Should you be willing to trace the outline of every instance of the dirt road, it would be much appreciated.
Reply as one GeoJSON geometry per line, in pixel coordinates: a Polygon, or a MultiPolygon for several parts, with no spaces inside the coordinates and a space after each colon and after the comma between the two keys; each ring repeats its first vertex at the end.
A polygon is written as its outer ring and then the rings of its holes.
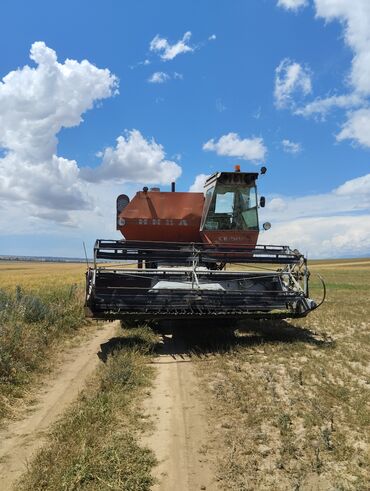
{"type": "Polygon", "coordinates": [[[194,353],[187,352],[183,339],[177,339],[170,336],[165,336],[163,346],[158,355],[153,361],[157,370],[155,383],[150,396],[145,400],[144,409],[154,424],[153,433],[143,438],[143,443],[153,450],[159,462],[153,473],[158,482],[153,488],[153,491],[180,491],[213,490],[217,489],[213,479],[213,474],[207,451],[207,438],[209,430],[207,426],[204,403],[200,395],[192,360],[194,353]]]}
{"type": "Polygon", "coordinates": [[[45,434],[50,426],[65,410],[76,397],[84,386],[87,378],[92,373],[99,363],[97,354],[100,350],[100,345],[114,336],[117,329],[117,323],[109,323],[95,333],[92,338],[85,341],[79,346],[68,350],[61,355],[57,370],[45,380],[42,391],[37,398],[37,402],[23,419],[11,423],[4,431],[0,432],[0,479],[2,491],[11,490],[13,484],[23,472],[35,451],[41,447],[45,441],[45,434]]]}

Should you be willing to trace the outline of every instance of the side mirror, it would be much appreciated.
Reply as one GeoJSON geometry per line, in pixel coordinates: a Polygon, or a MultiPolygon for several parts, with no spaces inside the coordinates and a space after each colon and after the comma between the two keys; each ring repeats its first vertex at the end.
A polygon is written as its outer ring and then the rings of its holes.
{"type": "Polygon", "coordinates": [[[259,203],[261,208],[265,207],[266,201],[265,197],[263,196],[260,197],[260,201],[259,203]]]}
{"type": "Polygon", "coordinates": [[[269,222],[265,222],[263,225],[263,229],[266,231],[270,229],[271,227],[271,223],[269,222]]]}

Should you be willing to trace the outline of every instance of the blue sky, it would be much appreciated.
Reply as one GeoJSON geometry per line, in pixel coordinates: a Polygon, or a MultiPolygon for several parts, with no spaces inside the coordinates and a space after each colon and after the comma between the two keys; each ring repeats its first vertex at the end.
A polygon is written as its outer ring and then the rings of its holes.
{"type": "Polygon", "coordinates": [[[260,181],[260,193],[268,197],[262,218],[272,222],[272,229],[261,236],[261,243],[289,243],[316,258],[370,254],[370,103],[370,3],[366,0],[210,0],[179,2],[158,0],[57,2],[6,0],[2,2],[0,82],[0,254],[20,254],[82,256],[82,240],[91,248],[94,238],[114,238],[115,196],[123,191],[130,195],[146,184],[160,184],[163,190],[175,178],[178,190],[198,189],[203,177],[217,170],[230,170],[239,162],[244,170],[255,171],[261,163],[268,167],[268,173],[260,181]]]}

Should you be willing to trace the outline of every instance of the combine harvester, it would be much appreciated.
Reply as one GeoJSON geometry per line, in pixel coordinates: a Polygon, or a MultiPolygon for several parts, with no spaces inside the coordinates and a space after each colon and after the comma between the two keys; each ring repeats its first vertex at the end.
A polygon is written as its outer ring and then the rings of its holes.
{"type": "MultiPolygon", "coordinates": [[[[319,306],[309,296],[309,273],[306,259],[301,253],[286,246],[257,245],[259,231],[258,208],[265,206],[265,198],[261,197],[258,204],[256,184],[258,173],[241,172],[237,165],[234,172],[216,172],[205,181],[204,193],[176,192],[172,182],[172,192],[162,192],[157,188],[142,188],[131,201],[125,194],[117,197],[117,228],[125,238],[121,240],[97,240],[94,249],[94,267],[87,270],[86,314],[96,319],[120,319],[123,326],[131,327],[143,322],[170,323],[199,320],[228,324],[248,318],[291,318],[304,317],[319,306]]],[[[263,229],[268,230],[271,224],[263,223],[263,229]]],[[[261,174],[266,173],[266,167],[261,167],[261,174]]]]}

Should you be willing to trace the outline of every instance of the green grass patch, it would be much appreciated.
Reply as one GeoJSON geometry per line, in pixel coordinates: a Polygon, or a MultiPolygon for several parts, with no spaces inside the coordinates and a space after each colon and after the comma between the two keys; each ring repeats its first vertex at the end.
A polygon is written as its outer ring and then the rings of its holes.
{"type": "Polygon", "coordinates": [[[153,369],[148,363],[148,357],[157,340],[148,328],[140,328],[119,340],[112,348],[106,362],[77,401],[67,412],[51,432],[49,444],[40,451],[15,489],[24,491],[33,489],[53,491],[70,490],[106,490],[145,491],[150,489],[153,484],[151,469],[156,463],[153,453],[138,444],[139,434],[147,426],[138,407],[138,402],[146,389],[151,384],[153,369]]]}

